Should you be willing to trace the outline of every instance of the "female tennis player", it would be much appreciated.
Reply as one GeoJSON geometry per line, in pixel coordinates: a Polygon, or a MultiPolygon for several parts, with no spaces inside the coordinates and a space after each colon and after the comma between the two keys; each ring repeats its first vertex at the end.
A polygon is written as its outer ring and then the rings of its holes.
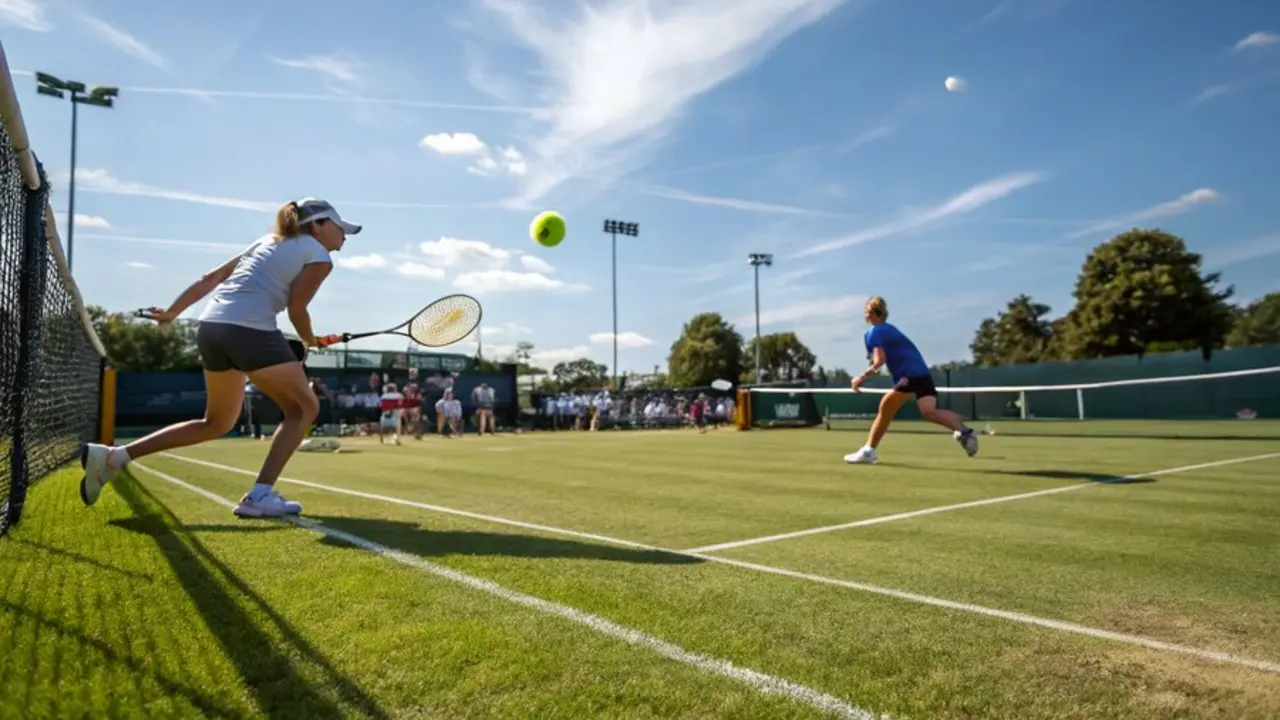
{"type": "Polygon", "coordinates": [[[148,316],[160,323],[170,323],[201,298],[211,296],[199,318],[196,340],[203,367],[207,394],[205,417],[176,424],[123,446],[87,445],[81,457],[85,472],[80,493],[86,505],[95,504],[103,488],[117,472],[134,459],[219,438],[233,429],[241,410],[246,377],[282,409],[284,417],[254,485],[233,511],[240,517],[270,517],[301,513],[301,504],[283,499],[272,487],[318,413],[318,402],[302,366],[305,348],[294,349],[277,326],[277,316],[284,310],[305,346],[318,346],[307,308],[332,269],[330,253],[341,249],[347,236],[359,233],[362,226],[346,222],[328,202],[313,197],[285,204],[278,210],[273,231],[254,242],[249,248],[208,273],[185,290],[167,309],[151,308],[148,316]]]}
{"type": "Polygon", "coordinates": [[[886,302],[880,296],[874,296],[867,301],[864,310],[865,321],[872,327],[865,333],[865,346],[873,362],[864,372],[852,380],[852,389],[859,393],[864,382],[886,364],[895,383],[894,388],[883,396],[866,444],[856,452],[845,456],[847,463],[869,464],[878,462],[877,448],[898,410],[914,395],[921,414],[925,419],[952,430],[954,437],[970,457],[976,455],[979,449],[977,434],[966,426],[960,415],[937,407],[938,394],[928,367],[920,351],[902,332],[887,322],[888,310],[886,302]]]}

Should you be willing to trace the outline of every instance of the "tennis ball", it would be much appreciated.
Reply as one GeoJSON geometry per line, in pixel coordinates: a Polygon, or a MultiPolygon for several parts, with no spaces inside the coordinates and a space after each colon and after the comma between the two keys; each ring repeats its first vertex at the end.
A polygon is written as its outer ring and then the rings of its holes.
{"type": "Polygon", "coordinates": [[[566,232],[566,223],[562,215],[553,211],[544,211],[535,217],[530,228],[530,235],[534,241],[545,247],[553,247],[557,245],[564,239],[566,232]]]}

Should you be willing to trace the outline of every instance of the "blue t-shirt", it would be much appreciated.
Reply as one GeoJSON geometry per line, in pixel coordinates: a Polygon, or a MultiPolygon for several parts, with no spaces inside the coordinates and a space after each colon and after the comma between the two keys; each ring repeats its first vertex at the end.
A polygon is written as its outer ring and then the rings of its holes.
{"type": "Polygon", "coordinates": [[[869,355],[878,347],[883,348],[888,369],[895,381],[905,378],[925,377],[931,374],[923,356],[911,340],[895,327],[887,323],[872,326],[864,335],[865,345],[869,355]]]}

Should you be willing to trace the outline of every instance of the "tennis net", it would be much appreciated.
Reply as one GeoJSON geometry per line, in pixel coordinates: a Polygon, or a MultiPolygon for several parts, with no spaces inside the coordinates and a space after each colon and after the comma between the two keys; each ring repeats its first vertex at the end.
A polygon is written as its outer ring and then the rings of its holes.
{"type": "MultiPolygon", "coordinates": [[[[1280,440],[1280,366],[1214,373],[1065,385],[966,387],[938,387],[939,407],[952,410],[987,430],[1007,434],[1134,437],[1254,438],[1280,440]]],[[[882,396],[889,391],[884,378],[876,378],[858,394],[847,388],[790,388],[768,387],[746,389],[747,427],[759,428],[820,426],[830,430],[868,430],[882,396]]],[[[898,412],[897,420],[920,420],[920,414],[911,401],[898,412]]]]}
{"type": "Polygon", "coordinates": [[[104,379],[108,377],[103,348],[65,262],[49,198],[50,189],[42,168],[29,147],[28,138],[4,53],[0,45],[0,222],[0,536],[20,519],[28,486],[76,458],[79,445],[101,435],[100,417],[114,415],[112,407],[102,405],[104,379]]]}

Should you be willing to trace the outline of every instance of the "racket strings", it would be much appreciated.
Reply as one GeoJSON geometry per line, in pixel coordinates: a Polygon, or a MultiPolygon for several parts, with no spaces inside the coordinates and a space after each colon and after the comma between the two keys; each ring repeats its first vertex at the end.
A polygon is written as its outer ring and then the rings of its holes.
{"type": "Polygon", "coordinates": [[[478,301],[466,295],[453,295],[439,300],[426,307],[409,323],[409,335],[418,344],[430,347],[437,347],[450,345],[460,341],[469,335],[479,323],[481,318],[481,307],[478,301]]]}

